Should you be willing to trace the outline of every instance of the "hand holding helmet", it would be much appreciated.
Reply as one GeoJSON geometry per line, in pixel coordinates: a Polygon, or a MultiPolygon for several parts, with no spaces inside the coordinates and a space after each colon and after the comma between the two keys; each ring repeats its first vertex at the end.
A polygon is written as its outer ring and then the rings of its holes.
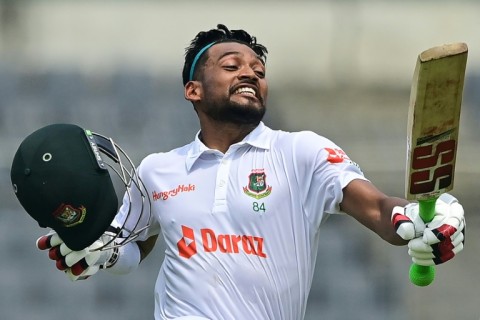
{"type": "Polygon", "coordinates": [[[66,273],[70,280],[74,281],[86,279],[100,270],[112,267],[118,261],[118,247],[108,246],[108,244],[114,238],[105,234],[91,245],[79,251],[72,251],[60,238],[56,232],[53,231],[37,239],[36,245],[39,250],[48,250],[49,258],[56,261],[56,268],[66,273]]]}

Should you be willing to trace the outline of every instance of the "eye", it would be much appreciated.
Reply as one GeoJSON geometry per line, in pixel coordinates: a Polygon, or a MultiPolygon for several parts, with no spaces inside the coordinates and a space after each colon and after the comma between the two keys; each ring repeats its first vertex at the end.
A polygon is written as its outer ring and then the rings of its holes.
{"type": "Polygon", "coordinates": [[[234,71],[238,69],[238,66],[236,65],[229,64],[231,65],[224,65],[223,68],[228,71],[234,71]]]}
{"type": "Polygon", "coordinates": [[[258,77],[263,79],[264,77],[265,79],[265,71],[263,70],[256,70],[254,71],[257,76],[258,77]]]}

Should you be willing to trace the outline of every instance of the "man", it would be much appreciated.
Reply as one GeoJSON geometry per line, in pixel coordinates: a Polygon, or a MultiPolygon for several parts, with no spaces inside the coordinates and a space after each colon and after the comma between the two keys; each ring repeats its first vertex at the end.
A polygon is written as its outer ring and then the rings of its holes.
{"type": "Polygon", "coordinates": [[[418,216],[418,204],[411,204],[406,200],[385,195],[366,179],[358,166],[334,143],[312,132],[287,132],[271,130],[261,122],[265,113],[268,90],[265,62],[267,50],[244,30],[230,30],[219,24],[217,29],[199,33],[187,48],[183,76],[185,98],[192,103],[200,121],[200,130],[192,143],[169,152],[148,155],[137,168],[152,204],[149,219],[133,219],[140,210],[139,193],[132,187],[113,223],[113,227],[124,226],[130,230],[140,227],[146,227],[135,240],[115,249],[109,248],[100,254],[87,248],[80,253],[69,250],[55,233],[40,238],[36,245],[41,249],[50,249],[50,255],[72,280],[83,279],[103,268],[114,273],[129,273],[151,251],[159,234],[163,235],[166,245],[165,257],[155,287],[155,319],[302,319],[305,313],[319,242],[320,227],[330,214],[346,213],[393,245],[410,245],[409,253],[415,262],[424,266],[446,262],[463,249],[464,212],[461,205],[449,194],[438,201],[435,220],[426,226],[418,216]]]}

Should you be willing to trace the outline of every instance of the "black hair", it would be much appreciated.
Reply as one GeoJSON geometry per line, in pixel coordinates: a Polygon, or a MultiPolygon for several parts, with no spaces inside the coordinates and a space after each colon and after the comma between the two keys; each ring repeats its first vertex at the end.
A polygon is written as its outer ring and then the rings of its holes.
{"type": "MultiPolygon", "coordinates": [[[[247,45],[249,47],[257,54],[264,64],[265,64],[268,51],[266,47],[257,43],[256,38],[243,30],[229,30],[224,24],[218,24],[217,29],[213,29],[206,31],[199,32],[189,45],[185,50],[185,60],[182,73],[183,83],[184,87],[189,80],[191,67],[196,55],[206,46],[214,42],[216,43],[227,42],[236,42],[247,45]]],[[[195,69],[198,70],[198,65],[202,65],[207,60],[207,55],[203,54],[198,61],[195,69]]],[[[194,69],[194,77],[196,73],[194,69]]]]}

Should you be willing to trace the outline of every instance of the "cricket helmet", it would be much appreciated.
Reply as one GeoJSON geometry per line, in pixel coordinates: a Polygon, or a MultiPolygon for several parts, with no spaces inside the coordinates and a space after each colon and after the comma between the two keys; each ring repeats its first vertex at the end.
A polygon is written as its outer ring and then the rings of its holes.
{"type": "Polygon", "coordinates": [[[88,247],[105,233],[109,234],[111,240],[103,247],[120,246],[135,239],[146,227],[138,228],[140,219],[145,220],[144,214],[150,215],[150,204],[145,187],[128,155],[112,139],[71,124],[52,124],[37,130],[24,139],[15,154],[11,169],[11,180],[14,191],[19,201],[28,214],[42,227],[52,228],[70,249],[77,251],[88,247]],[[125,190],[125,196],[131,199],[131,192],[139,192],[142,203],[136,207],[141,208],[141,212],[136,214],[136,224],[129,220],[131,212],[131,200],[124,224],[113,230],[111,224],[118,211],[118,199],[111,172],[116,176],[125,190]],[[129,228],[126,228],[127,220],[129,228]]]}

